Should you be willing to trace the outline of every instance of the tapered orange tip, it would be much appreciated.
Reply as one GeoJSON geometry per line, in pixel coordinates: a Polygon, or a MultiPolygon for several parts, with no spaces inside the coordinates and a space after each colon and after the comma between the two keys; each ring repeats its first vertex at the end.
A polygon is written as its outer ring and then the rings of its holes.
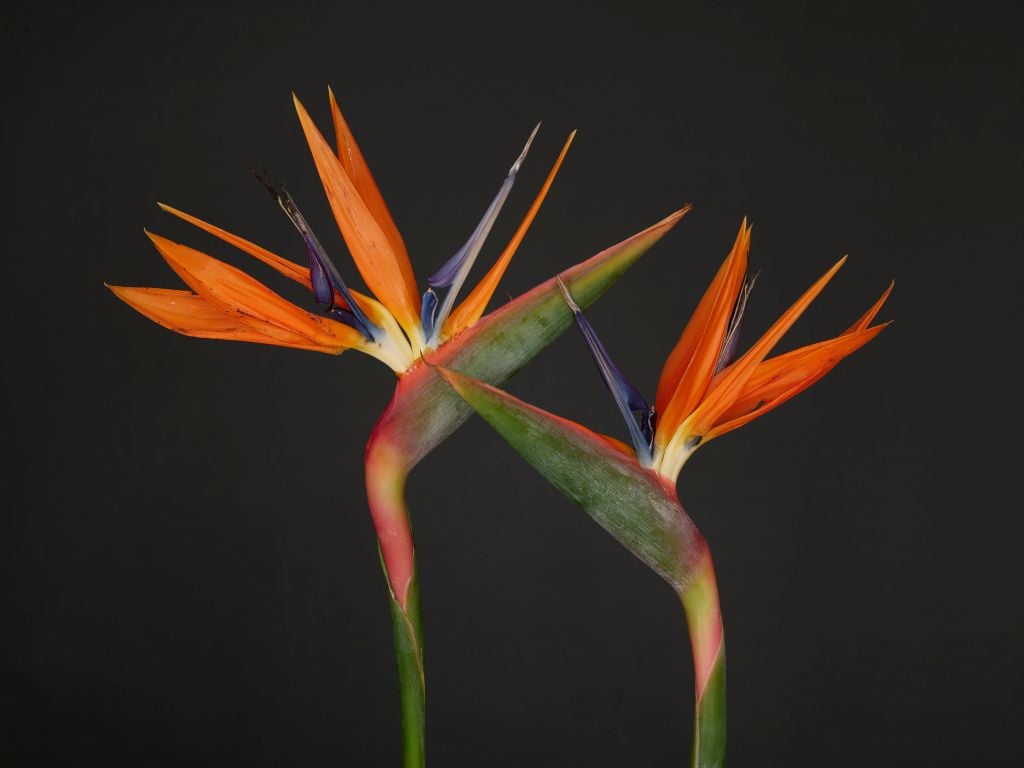
{"type": "Polygon", "coordinates": [[[226,242],[270,266],[284,276],[310,287],[310,277],[308,267],[303,266],[275,254],[247,240],[166,204],[158,202],[158,206],[162,210],[192,224],[202,230],[226,242]]]}
{"type": "Polygon", "coordinates": [[[889,297],[894,287],[894,280],[892,280],[887,288],[871,308],[852,326],[845,332],[847,334],[862,330],[868,327],[877,315],[889,297]]]}
{"type": "Polygon", "coordinates": [[[713,381],[707,397],[693,413],[690,429],[694,435],[705,435],[720,415],[732,405],[757,367],[809,306],[848,259],[845,255],[810,287],[739,360],[726,369],[713,381]]]}
{"type": "Polygon", "coordinates": [[[706,436],[708,440],[734,430],[768,413],[810,387],[832,370],[839,362],[871,341],[891,323],[887,322],[865,329],[846,333],[836,338],[796,350],[762,363],[737,400],[718,420],[706,436]]]}
{"type": "Polygon", "coordinates": [[[287,301],[255,279],[238,269],[196,250],[147,231],[147,235],[170,266],[189,287],[213,306],[236,317],[238,321],[288,346],[347,348],[361,345],[364,337],[355,329],[327,318],[313,315],[287,301]]]}
{"type": "Polygon", "coordinates": [[[144,316],[169,330],[189,337],[257,343],[321,352],[333,355],[339,354],[348,347],[336,340],[330,343],[317,343],[298,334],[286,335],[282,334],[270,335],[246,323],[234,315],[213,304],[203,297],[189,291],[143,287],[107,286],[116,296],[144,316]]]}
{"type": "Polygon", "coordinates": [[[747,273],[750,238],[750,230],[744,218],[733,246],[706,292],[665,364],[659,382],[658,396],[661,401],[662,445],[666,444],[677,426],[690,414],[702,399],[720,362],[747,273]]]}
{"type": "Polygon", "coordinates": [[[336,153],[341,164],[363,201],[388,240],[398,258],[408,258],[405,244],[365,159],[340,109],[332,89],[328,86],[328,93],[336,139],[336,153]]]}
{"type": "Polygon", "coordinates": [[[533,222],[543,203],[577,133],[574,129],[569,136],[541,188],[516,231],[506,247],[495,263],[466,298],[453,312],[446,323],[445,332],[451,336],[471,326],[482,316],[500,281],[533,222]]]}
{"type": "Polygon", "coordinates": [[[293,94],[294,103],[314,161],[336,220],[359,271],[369,288],[392,313],[406,331],[414,336],[419,332],[420,301],[411,265],[405,253],[396,253],[337,157],[326,141],[297,97],[293,94]]]}

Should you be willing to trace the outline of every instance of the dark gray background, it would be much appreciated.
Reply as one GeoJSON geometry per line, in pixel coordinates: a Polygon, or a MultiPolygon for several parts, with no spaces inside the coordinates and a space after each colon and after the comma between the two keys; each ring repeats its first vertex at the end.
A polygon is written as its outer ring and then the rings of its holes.
{"type": "MultiPolygon", "coordinates": [[[[700,452],[680,477],[680,496],[711,542],[719,573],[729,646],[730,760],[734,766],[1009,765],[1019,760],[1022,621],[1018,434],[1022,63],[1019,14],[977,4],[673,4],[400,6],[338,2],[318,6],[254,0],[231,7],[93,5],[66,14],[49,4],[19,3],[3,12],[4,154],[5,510],[0,521],[1,756],[5,765],[398,765],[398,710],[387,607],[362,486],[362,446],[394,383],[374,360],[187,339],[160,329],[114,299],[101,284],[179,285],[142,234],[143,226],[241,264],[297,301],[309,300],[264,269],[156,209],[162,199],[300,260],[300,243],[246,166],[264,163],[288,184],[353,283],[359,280],[336,234],[289,99],[293,88],[327,130],[326,85],[333,85],[403,231],[421,280],[462,244],[536,119],[545,125],[483,263],[489,263],[525,209],[568,130],[581,129],[561,176],[500,290],[513,295],[691,201],[696,209],[590,313],[621,367],[650,394],[664,358],[746,214],[754,221],[752,263],[762,274],[751,302],[746,343],[843,252],[852,259],[785,342],[786,348],[840,332],[895,278],[891,329],[795,402],[700,452]]],[[[430,753],[433,766],[680,766],[690,737],[692,671],[682,615],[671,592],[474,420],[419,467],[410,481],[426,610],[430,753]]],[[[526,399],[623,437],[622,427],[576,333],[566,335],[509,386],[526,399]]]]}

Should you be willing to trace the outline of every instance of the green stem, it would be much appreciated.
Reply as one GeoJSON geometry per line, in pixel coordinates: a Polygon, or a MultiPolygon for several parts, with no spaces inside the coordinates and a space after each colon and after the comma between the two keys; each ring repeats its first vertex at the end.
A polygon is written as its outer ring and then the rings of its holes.
{"type": "Polygon", "coordinates": [[[407,593],[405,611],[389,588],[390,603],[393,625],[395,652],[398,672],[402,718],[403,768],[423,768],[425,764],[425,683],[423,661],[423,636],[419,594],[418,575],[415,569],[407,593]]]}
{"type": "Polygon", "coordinates": [[[680,594],[688,624],[694,663],[695,679],[695,698],[694,733],[690,768],[724,768],[726,748],[726,682],[724,637],[716,578],[710,554],[706,552],[696,576],[680,594]]]}

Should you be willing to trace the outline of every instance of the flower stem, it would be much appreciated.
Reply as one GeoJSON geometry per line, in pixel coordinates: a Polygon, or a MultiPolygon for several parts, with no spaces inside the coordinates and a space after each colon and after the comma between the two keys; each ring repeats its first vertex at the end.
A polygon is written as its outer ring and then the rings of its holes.
{"type": "Polygon", "coordinates": [[[398,671],[402,717],[403,763],[404,768],[423,768],[425,764],[425,685],[423,661],[423,638],[417,573],[414,569],[407,596],[405,610],[391,594],[390,601],[394,633],[395,653],[398,671]]]}
{"type": "Polygon", "coordinates": [[[404,453],[380,431],[375,430],[367,446],[365,466],[368,500],[377,535],[382,566],[388,587],[401,701],[404,768],[423,768],[425,761],[425,678],[423,660],[423,637],[418,580],[411,527],[404,497],[405,480],[408,473],[408,462],[404,453]]]}
{"type": "Polygon", "coordinates": [[[695,681],[695,705],[693,745],[691,755],[691,768],[723,768],[725,764],[726,740],[725,650],[723,629],[716,578],[710,554],[707,550],[693,580],[680,594],[688,624],[694,663],[695,681]]]}

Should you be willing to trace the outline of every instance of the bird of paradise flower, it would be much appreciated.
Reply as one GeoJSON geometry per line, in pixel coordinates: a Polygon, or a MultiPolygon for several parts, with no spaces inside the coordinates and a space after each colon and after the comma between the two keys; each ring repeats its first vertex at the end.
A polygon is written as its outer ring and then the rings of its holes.
{"type": "MultiPolygon", "coordinates": [[[[303,239],[308,262],[305,267],[196,217],[161,203],[159,207],[267,264],[281,274],[308,287],[324,312],[315,314],[289,302],[245,272],[190,247],[147,232],[158,251],[190,289],[109,286],[118,297],[151,320],[178,333],[194,337],[252,342],[336,354],[352,348],[380,360],[394,371],[399,379],[393,398],[369,437],[365,463],[367,494],[390,596],[401,694],[405,766],[424,764],[425,696],[422,629],[414,546],[403,486],[410,470],[473,413],[437,376],[433,365],[457,368],[479,379],[501,384],[570,325],[554,277],[485,316],[485,309],[550,189],[576,133],[570,135],[525,216],[498,259],[463,301],[455,302],[507,198],[536,133],[535,128],[467,242],[428,281],[428,289],[420,295],[405,244],[337,102],[328,91],[337,144],[333,150],[296,97],[294,105],[337,225],[372,296],[350,289],[288,191],[272,183],[265,173],[258,174],[303,239]]],[[[675,225],[688,210],[688,205],[635,235],[561,273],[584,307],[597,300],[643,253],[675,225]]]]}
{"type": "Polygon", "coordinates": [[[768,358],[775,346],[845,262],[845,256],[809,288],[743,355],[735,359],[744,311],[754,281],[747,271],[751,230],[745,219],[732,249],[697,306],[661,371],[653,407],[617,368],[566,284],[560,283],[566,303],[627,426],[631,446],[527,404],[498,389],[453,370],[440,371],[449,383],[499,434],[537,470],[671,585],[680,597],[688,621],[695,675],[695,715],[691,765],[697,768],[717,768],[725,765],[725,648],[717,584],[708,544],[677,499],[676,482],[682,467],[699,447],[772,411],[825,376],[841,360],[875,338],[888,323],[871,325],[892,290],[892,284],[863,316],[839,336],[768,358]]]}

